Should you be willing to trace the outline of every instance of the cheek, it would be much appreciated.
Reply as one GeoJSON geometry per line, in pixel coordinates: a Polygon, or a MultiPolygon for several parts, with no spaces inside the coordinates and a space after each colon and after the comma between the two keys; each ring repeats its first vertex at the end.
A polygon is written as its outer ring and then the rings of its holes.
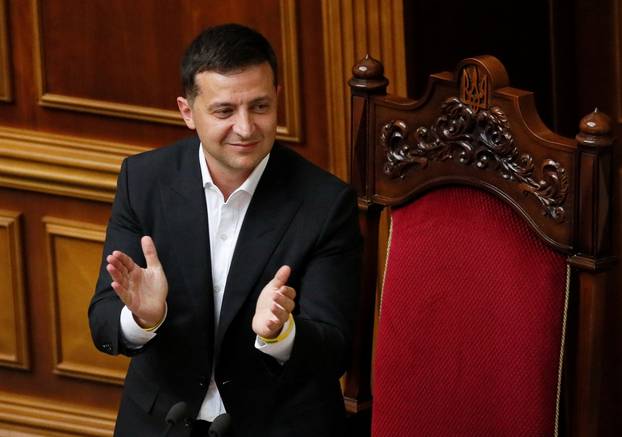
{"type": "Polygon", "coordinates": [[[273,116],[262,118],[259,122],[258,120],[258,125],[264,134],[265,135],[275,135],[277,126],[277,119],[276,114],[273,116]]]}
{"type": "Polygon", "coordinates": [[[212,121],[207,122],[204,120],[199,121],[201,122],[195,121],[196,125],[196,130],[200,137],[203,142],[216,143],[221,143],[228,135],[230,131],[229,125],[225,123],[216,122],[212,121]]]}

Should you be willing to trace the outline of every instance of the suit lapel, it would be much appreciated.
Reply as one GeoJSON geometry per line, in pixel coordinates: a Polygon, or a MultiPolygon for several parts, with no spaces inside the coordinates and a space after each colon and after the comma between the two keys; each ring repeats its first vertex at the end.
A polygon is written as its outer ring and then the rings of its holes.
{"type": "MultiPolygon", "coordinates": [[[[188,290],[194,302],[193,306],[197,320],[201,326],[207,321],[213,321],[213,297],[211,293],[212,285],[208,223],[205,198],[198,158],[199,141],[195,141],[182,149],[179,160],[168,178],[161,182],[161,194],[164,213],[171,234],[170,239],[180,266],[188,290]],[[209,317],[204,317],[207,309],[209,317]]],[[[207,342],[211,343],[213,336],[213,323],[207,322],[207,342]]]]}
{"type": "Polygon", "coordinates": [[[244,220],[237,242],[229,272],[216,336],[215,349],[217,354],[225,333],[235,315],[244,303],[248,296],[254,289],[262,287],[266,284],[256,284],[273,252],[289,225],[300,205],[301,200],[293,195],[287,184],[287,167],[282,162],[282,157],[279,151],[279,146],[275,146],[263,175],[258,185],[244,220]]]}

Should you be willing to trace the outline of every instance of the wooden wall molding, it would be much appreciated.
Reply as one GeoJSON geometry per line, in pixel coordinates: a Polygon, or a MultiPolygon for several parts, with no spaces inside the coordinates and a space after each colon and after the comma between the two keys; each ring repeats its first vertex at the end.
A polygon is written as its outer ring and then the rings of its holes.
{"type": "Polygon", "coordinates": [[[10,65],[8,29],[7,4],[6,0],[0,0],[0,101],[10,102],[12,99],[11,70],[10,65]]]}
{"type": "Polygon", "coordinates": [[[0,319],[9,323],[0,325],[0,366],[28,370],[30,365],[25,295],[21,224],[21,213],[13,211],[0,210],[0,319]]]}
{"type": "Polygon", "coordinates": [[[101,201],[112,202],[116,187],[116,181],[121,162],[125,157],[147,150],[147,148],[89,139],[41,133],[36,131],[0,127],[0,186],[101,201]]]}
{"type": "Polygon", "coordinates": [[[390,79],[389,92],[405,96],[407,90],[404,46],[403,5],[402,0],[365,0],[361,1],[351,0],[322,0],[322,14],[323,18],[325,77],[327,103],[328,133],[330,148],[330,171],[344,179],[348,179],[350,124],[350,93],[347,83],[352,75],[352,67],[368,53],[375,58],[382,60],[385,70],[385,76],[390,79]]]}
{"type": "Polygon", "coordinates": [[[286,123],[282,126],[277,126],[277,138],[284,141],[302,143],[302,131],[301,114],[302,108],[300,98],[300,91],[298,49],[298,31],[297,26],[298,18],[296,8],[296,0],[280,0],[282,46],[283,52],[281,62],[284,74],[282,91],[284,98],[284,103],[283,113],[286,123]]]}
{"type": "MultiPolygon", "coordinates": [[[[161,109],[153,107],[134,105],[52,93],[48,91],[45,78],[45,66],[42,40],[43,36],[39,0],[31,0],[34,17],[34,57],[36,76],[39,94],[39,104],[43,106],[124,118],[144,120],[159,123],[185,126],[183,121],[178,111],[161,109]]],[[[285,121],[284,125],[277,126],[277,138],[289,142],[302,142],[302,130],[300,108],[300,87],[298,67],[298,42],[296,0],[280,0],[281,30],[283,54],[282,65],[284,74],[283,81],[283,87],[284,103],[283,114],[285,121]]]]}
{"type": "Polygon", "coordinates": [[[85,407],[77,408],[71,405],[66,405],[56,400],[52,400],[31,398],[4,393],[0,393],[0,437],[19,437],[64,436],[112,437],[116,417],[115,413],[104,412],[85,407]]]}
{"type": "Polygon", "coordinates": [[[47,246],[52,318],[52,330],[54,361],[54,373],[80,379],[101,381],[121,385],[124,379],[129,361],[126,357],[118,356],[114,357],[102,355],[92,344],[86,314],[92,290],[98,276],[102,250],[105,237],[105,226],[51,217],[44,217],[47,246]]]}
{"type": "Polygon", "coordinates": [[[619,3],[620,2],[615,1],[611,3],[613,8],[614,38],[613,44],[614,48],[615,85],[616,93],[615,98],[615,105],[617,112],[617,123],[622,125],[622,8],[619,3]]]}

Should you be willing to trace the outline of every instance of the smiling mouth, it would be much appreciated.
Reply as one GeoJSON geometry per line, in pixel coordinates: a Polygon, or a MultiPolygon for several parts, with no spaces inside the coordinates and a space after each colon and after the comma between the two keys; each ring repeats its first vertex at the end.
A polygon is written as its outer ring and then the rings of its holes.
{"type": "Polygon", "coordinates": [[[237,147],[251,147],[255,146],[259,144],[259,141],[253,141],[255,142],[239,143],[229,143],[229,145],[237,147]]]}

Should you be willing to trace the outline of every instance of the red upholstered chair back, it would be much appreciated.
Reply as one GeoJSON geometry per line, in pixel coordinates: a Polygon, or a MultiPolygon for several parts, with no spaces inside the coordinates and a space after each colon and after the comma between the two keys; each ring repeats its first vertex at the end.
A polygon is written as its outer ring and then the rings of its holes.
{"type": "Polygon", "coordinates": [[[545,245],[511,208],[486,192],[469,188],[445,188],[432,191],[415,202],[392,211],[390,245],[382,294],[374,367],[373,437],[408,436],[555,436],[558,386],[566,290],[566,259],[545,245]]]}
{"type": "Polygon", "coordinates": [[[605,345],[604,310],[609,271],[616,262],[610,255],[611,163],[612,147],[611,124],[607,116],[596,111],[583,118],[576,139],[562,137],[549,130],[538,117],[532,93],[510,87],[507,73],[499,60],[488,55],[462,60],[454,71],[431,75],[426,92],[418,101],[387,95],[382,63],[367,57],[353,68],[351,182],[359,194],[360,221],[365,241],[360,317],[355,333],[353,360],[343,384],[346,406],[351,415],[350,436],[398,437],[413,436],[599,436],[602,377],[602,349],[605,345]],[[385,272],[378,255],[384,242],[381,211],[390,211],[391,232],[385,272]]]}

